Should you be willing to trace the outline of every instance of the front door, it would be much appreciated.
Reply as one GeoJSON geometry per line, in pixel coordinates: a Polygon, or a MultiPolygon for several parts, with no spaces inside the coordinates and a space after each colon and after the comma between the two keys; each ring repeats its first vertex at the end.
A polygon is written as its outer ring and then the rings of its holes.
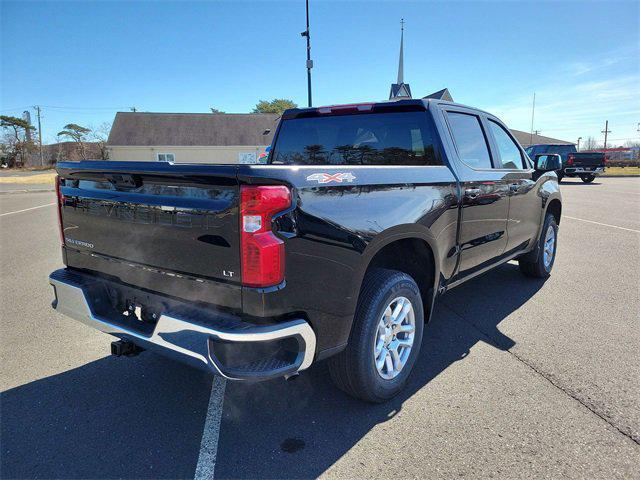
{"type": "Polygon", "coordinates": [[[533,238],[537,238],[542,208],[542,199],[538,194],[537,186],[533,177],[534,171],[523,151],[505,127],[494,118],[487,118],[486,122],[492,143],[494,155],[499,161],[509,186],[509,211],[507,227],[507,239],[506,252],[513,252],[525,248],[533,238]]]}

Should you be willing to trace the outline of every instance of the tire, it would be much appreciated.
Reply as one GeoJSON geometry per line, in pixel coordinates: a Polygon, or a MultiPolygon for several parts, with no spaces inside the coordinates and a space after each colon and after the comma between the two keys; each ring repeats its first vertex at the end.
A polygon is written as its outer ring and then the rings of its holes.
{"type": "Polygon", "coordinates": [[[522,259],[519,260],[519,265],[521,272],[528,276],[538,278],[546,278],[549,276],[554,264],[557,250],[557,241],[558,227],[555,218],[552,214],[548,213],[545,218],[545,221],[538,241],[537,250],[538,252],[535,261],[529,261],[522,259]],[[550,245],[548,243],[551,228],[553,235],[553,242],[549,249],[546,250],[547,254],[545,256],[545,247],[550,245]]]}
{"type": "MultiPolygon", "coordinates": [[[[375,269],[365,275],[347,348],[329,359],[329,368],[332,379],[338,388],[350,395],[368,402],[381,403],[397,395],[405,386],[420,351],[424,325],[424,317],[423,306],[419,288],[413,278],[402,272],[384,269],[375,269]],[[405,300],[410,303],[410,308],[401,326],[408,328],[412,318],[414,327],[411,347],[407,352],[404,347],[397,347],[398,357],[389,354],[391,359],[406,358],[403,366],[399,367],[397,373],[388,368],[385,352],[393,349],[397,341],[409,342],[408,337],[412,335],[407,332],[398,332],[396,337],[390,329],[381,328],[381,323],[392,318],[386,314],[391,307],[395,308],[402,304],[401,311],[407,308],[405,300]],[[385,360],[379,370],[376,363],[376,352],[382,352],[377,357],[385,360]],[[379,348],[380,342],[384,342],[383,348],[379,348]]],[[[392,360],[392,366],[401,365],[392,360]]]]}
{"type": "Polygon", "coordinates": [[[581,180],[585,183],[590,183],[594,181],[595,177],[594,175],[581,175],[581,180]]]}

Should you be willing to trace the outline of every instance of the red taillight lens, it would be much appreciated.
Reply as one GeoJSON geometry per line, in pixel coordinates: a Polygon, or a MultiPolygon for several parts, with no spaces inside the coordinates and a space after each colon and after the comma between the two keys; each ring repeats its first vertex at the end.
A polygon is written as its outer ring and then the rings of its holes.
{"type": "Polygon", "coordinates": [[[284,186],[241,186],[240,197],[241,262],[242,268],[242,281],[244,285],[254,287],[265,287],[280,284],[284,278],[284,243],[271,230],[271,222],[273,215],[286,209],[291,205],[291,194],[288,188],[284,186]]]}
{"type": "Polygon", "coordinates": [[[574,160],[574,156],[572,155],[570,155],[568,156],[567,165],[572,165],[574,160]]]}
{"type": "Polygon", "coordinates": [[[58,222],[61,245],[65,245],[64,233],[63,232],[62,213],[62,209],[64,202],[64,197],[61,191],[61,180],[59,176],[56,176],[55,181],[55,187],[57,199],[57,206],[58,222]]]}

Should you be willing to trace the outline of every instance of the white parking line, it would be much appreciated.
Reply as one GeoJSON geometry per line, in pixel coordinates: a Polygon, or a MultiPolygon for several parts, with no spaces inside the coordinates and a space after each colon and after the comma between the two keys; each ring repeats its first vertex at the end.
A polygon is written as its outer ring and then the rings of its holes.
{"type": "Polygon", "coordinates": [[[624,227],[617,226],[589,220],[573,217],[565,215],[562,215],[562,218],[567,218],[584,222],[589,223],[595,224],[612,228],[628,231],[638,233],[640,233],[640,230],[637,230],[624,227]]]}
{"type": "Polygon", "coordinates": [[[41,208],[56,205],[56,202],[48,204],[47,204],[20,210],[6,213],[0,214],[0,217],[24,212],[41,208]]]}
{"type": "Polygon", "coordinates": [[[199,455],[194,477],[195,480],[212,480],[214,477],[221,420],[226,382],[225,378],[216,375],[213,380],[206,418],[201,443],[199,455]]]}

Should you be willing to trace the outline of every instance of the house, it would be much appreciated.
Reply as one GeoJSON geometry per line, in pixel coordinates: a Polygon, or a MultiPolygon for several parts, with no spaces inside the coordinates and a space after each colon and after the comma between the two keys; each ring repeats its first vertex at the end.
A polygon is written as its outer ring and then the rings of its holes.
{"type": "Polygon", "coordinates": [[[533,135],[529,132],[525,132],[517,130],[510,129],[510,131],[524,149],[531,145],[545,144],[546,145],[575,145],[575,143],[573,142],[562,140],[544,136],[533,134],[533,135]]]}
{"type": "Polygon", "coordinates": [[[107,143],[107,148],[110,160],[151,161],[163,161],[179,163],[206,163],[213,164],[256,163],[258,157],[271,142],[279,119],[278,114],[223,114],[201,113],[161,113],[117,112],[107,143]]]}

